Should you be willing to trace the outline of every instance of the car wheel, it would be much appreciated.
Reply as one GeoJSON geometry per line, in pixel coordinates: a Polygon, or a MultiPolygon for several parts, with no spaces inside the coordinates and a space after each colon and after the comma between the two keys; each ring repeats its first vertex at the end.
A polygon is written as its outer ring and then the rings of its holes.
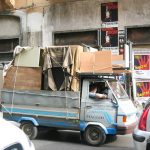
{"type": "Polygon", "coordinates": [[[88,145],[94,146],[98,146],[104,144],[104,143],[106,139],[106,135],[104,131],[101,127],[97,126],[88,126],[85,131],[84,134],[84,139],[88,145]]]}
{"type": "Polygon", "coordinates": [[[38,133],[38,130],[36,126],[29,122],[22,122],[20,126],[20,127],[24,132],[31,140],[36,138],[38,133]]]}

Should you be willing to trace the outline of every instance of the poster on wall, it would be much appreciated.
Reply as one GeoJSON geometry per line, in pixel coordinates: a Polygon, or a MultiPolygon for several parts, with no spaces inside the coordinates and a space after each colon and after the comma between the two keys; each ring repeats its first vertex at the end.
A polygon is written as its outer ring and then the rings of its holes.
{"type": "Polygon", "coordinates": [[[112,53],[115,54],[119,54],[118,41],[118,28],[101,28],[101,46],[102,50],[112,50],[112,53]]]}
{"type": "Polygon", "coordinates": [[[142,49],[133,49],[133,68],[132,66],[133,70],[133,78],[146,79],[150,79],[150,50],[148,49],[140,48],[142,49]]]}
{"type": "Polygon", "coordinates": [[[134,70],[150,70],[150,55],[134,55],[134,70]]]}
{"type": "Polygon", "coordinates": [[[150,97],[150,80],[148,81],[137,81],[136,84],[136,97],[150,97]]]}
{"type": "Polygon", "coordinates": [[[118,27],[118,3],[116,2],[111,2],[107,3],[102,3],[101,6],[101,15],[102,27],[118,27]]]}
{"type": "Polygon", "coordinates": [[[133,77],[137,79],[137,78],[146,79],[150,79],[150,56],[149,54],[145,55],[147,54],[143,55],[143,54],[141,55],[137,54],[139,55],[134,55],[134,72],[133,77]]]}

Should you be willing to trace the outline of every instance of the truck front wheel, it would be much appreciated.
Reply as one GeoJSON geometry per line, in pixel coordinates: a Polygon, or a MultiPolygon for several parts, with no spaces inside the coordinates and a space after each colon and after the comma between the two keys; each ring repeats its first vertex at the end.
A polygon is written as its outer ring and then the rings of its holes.
{"type": "Polygon", "coordinates": [[[20,126],[20,127],[24,132],[31,140],[36,138],[38,133],[38,130],[36,126],[29,122],[22,122],[20,126]]]}
{"type": "Polygon", "coordinates": [[[98,146],[104,144],[104,143],[106,139],[106,135],[104,131],[101,127],[97,126],[88,126],[85,131],[84,134],[84,139],[88,145],[94,146],[98,146]]]}

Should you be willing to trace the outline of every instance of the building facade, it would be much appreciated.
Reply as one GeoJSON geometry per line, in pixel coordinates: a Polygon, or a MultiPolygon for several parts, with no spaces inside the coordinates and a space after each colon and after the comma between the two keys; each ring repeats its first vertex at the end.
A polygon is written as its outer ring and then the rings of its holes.
{"type": "MultiPolygon", "coordinates": [[[[39,46],[43,47],[51,45],[72,44],[87,44],[94,47],[100,47],[100,35],[99,37],[102,22],[101,21],[101,4],[103,3],[118,2],[118,31],[123,31],[126,38],[128,35],[127,28],[138,27],[149,27],[150,23],[150,10],[149,8],[150,4],[149,0],[111,0],[20,0],[9,0],[3,1],[1,0],[0,17],[0,62],[6,62],[11,60],[13,56],[13,50],[16,45],[27,46],[39,46]]],[[[133,34],[131,34],[131,38],[135,38],[133,34]]]]}
{"type": "MultiPolygon", "coordinates": [[[[45,46],[54,44],[55,40],[54,33],[65,32],[63,33],[74,32],[91,31],[96,30],[101,28],[101,3],[112,2],[115,1],[97,0],[82,0],[78,1],[70,0],[52,1],[44,0],[46,1],[38,0],[30,0],[22,1],[16,0],[15,3],[14,9],[6,9],[6,11],[1,11],[0,22],[1,27],[0,32],[0,39],[12,39],[19,38],[19,42],[18,40],[12,42],[18,44],[25,46],[27,45],[36,46],[45,46]]],[[[142,26],[150,24],[150,11],[149,7],[150,3],[149,0],[142,0],[144,1],[136,0],[118,0],[118,30],[125,30],[125,26],[142,26]]]]}

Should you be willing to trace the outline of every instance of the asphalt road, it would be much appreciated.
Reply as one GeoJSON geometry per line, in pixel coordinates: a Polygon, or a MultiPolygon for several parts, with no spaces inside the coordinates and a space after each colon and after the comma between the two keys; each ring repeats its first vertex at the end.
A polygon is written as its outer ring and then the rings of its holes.
{"type": "Polygon", "coordinates": [[[32,141],[34,143],[36,150],[135,150],[134,147],[131,135],[123,136],[117,136],[117,139],[112,142],[111,142],[107,140],[107,141],[103,146],[99,147],[95,147],[89,146],[81,142],[80,137],[80,136],[79,132],[65,131],[57,131],[53,132],[44,132],[40,133],[37,139],[32,141]]]}

